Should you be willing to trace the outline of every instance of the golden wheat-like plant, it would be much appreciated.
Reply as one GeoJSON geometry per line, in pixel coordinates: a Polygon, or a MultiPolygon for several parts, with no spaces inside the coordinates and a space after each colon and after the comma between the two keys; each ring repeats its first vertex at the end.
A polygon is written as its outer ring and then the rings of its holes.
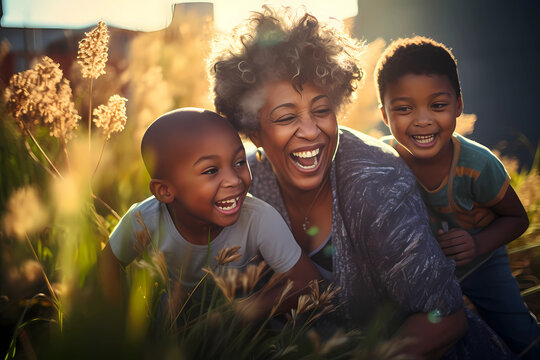
{"type": "Polygon", "coordinates": [[[80,118],[72,100],[72,91],[68,80],[63,77],[63,73],[58,64],[46,56],[32,69],[13,75],[5,92],[7,107],[10,114],[18,123],[21,129],[27,127],[29,131],[32,126],[40,124],[48,126],[50,130],[50,135],[68,141],[72,136],[73,131],[77,128],[80,118]]]}
{"type": "Polygon", "coordinates": [[[236,246],[232,248],[224,248],[219,251],[217,256],[214,257],[217,262],[218,266],[227,264],[231,262],[235,261],[241,258],[242,254],[237,251],[240,249],[240,246],[236,246]]]}
{"type": "Polygon", "coordinates": [[[105,68],[108,58],[108,47],[110,36],[105,22],[100,21],[97,27],[86,33],[85,31],[85,36],[79,43],[79,47],[77,59],[82,68],[81,70],[83,78],[89,78],[96,79],[105,73],[105,68]]]}
{"type": "Polygon", "coordinates": [[[96,127],[101,128],[106,139],[109,139],[112,133],[122,131],[127,120],[126,109],[126,105],[127,99],[118,95],[114,95],[109,98],[107,105],[100,105],[98,108],[94,109],[94,118],[93,120],[96,127]]]}

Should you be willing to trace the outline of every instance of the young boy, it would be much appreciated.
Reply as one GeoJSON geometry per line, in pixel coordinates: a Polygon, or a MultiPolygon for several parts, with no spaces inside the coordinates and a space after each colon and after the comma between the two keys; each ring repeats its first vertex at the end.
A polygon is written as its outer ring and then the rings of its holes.
{"type": "MultiPolygon", "coordinates": [[[[268,204],[247,194],[251,181],[251,176],[246,160],[244,147],[236,131],[227,120],[213,112],[195,108],[183,108],[165,114],[150,124],[143,137],[141,147],[144,163],[152,178],[149,185],[152,196],[140,203],[134,204],[122,218],[112,233],[103,257],[111,262],[126,266],[140,254],[136,233],[144,229],[136,220],[136,213],[140,212],[145,225],[149,229],[154,246],[164,254],[170,279],[177,280],[188,290],[193,288],[205,274],[202,270],[209,258],[210,268],[217,262],[214,258],[220,249],[240,246],[241,258],[227,265],[243,270],[258,253],[276,273],[283,273],[293,281],[296,291],[304,288],[310,280],[321,278],[312,263],[301,250],[281,216],[268,204]]],[[[272,306],[272,298],[262,302],[263,306],[272,306]]],[[[115,265],[108,267],[117,272],[115,265]]]]}
{"type": "MultiPolygon", "coordinates": [[[[510,271],[505,245],[521,235],[528,227],[527,215],[520,201],[509,183],[509,177],[500,161],[485,147],[455,133],[456,119],[462,112],[463,104],[455,58],[445,46],[430,39],[422,37],[396,40],[385,50],[376,67],[375,76],[383,120],[393,135],[382,139],[393,146],[415,174],[428,207],[439,243],[445,255],[456,262],[456,275],[460,279],[463,292],[476,307],[482,317],[507,343],[514,352],[521,353],[540,336],[540,330],[537,321],[528,311],[520,295],[519,289],[510,271]]],[[[540,343],[535,345],[523,358],[540,359],[540,343]]]]}

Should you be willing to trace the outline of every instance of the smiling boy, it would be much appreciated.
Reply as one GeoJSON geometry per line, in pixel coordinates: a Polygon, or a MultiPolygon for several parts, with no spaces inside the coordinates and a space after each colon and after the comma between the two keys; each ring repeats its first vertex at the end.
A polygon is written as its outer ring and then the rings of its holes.
{"type": "MultiPolygon", "coordinates": [[[[393,135],[382,139],[393,146],[415,174],[432,219],[432,224],[443,253],[456,262],[456,270],[463,292],[469,298],[485,321],[504,339],[512,350],[518,353],[522,352],[540,336],[540,331],[536,320],[528,311],[520,295],[520,291],[510,271],[505,245],[518,237],[527,229],[528,223],[527,215],[519,199],[509,183],[509,177],[500,161],[485,147],[455,133],[456,119],[462,113],[463,103],[455,58],[444,45],[423,37],[396,40],[388,47],[379,60],[376,70],[378,93],[383,120],[393,135]]],[[[524,359],[540,359],[540,344],[525,353],[524,359]]]]}
{"type": "Polygon", "coordinates": [[[242,270],[259,254],[276,273],[283,273],[293,281],[296,290],[304,288],[310,280],[320,277],[314,266],[302,252],[281,216],[268,204],[247,194],[251,181],[251,177],[243,145],[235,129],[222,117],[211,111],[194,108],[183,108],[165,114],[153,122],[145,132],[141,146],[144,163],[152,178],[149,185],[152,196],[140,203],[134,204],[122,218],[110,236],[110,241],[104,251],[104,257],[125,266],[134,260],[142,252],[136,245],[136,233],[144,228],[136,221],[136,213],[140,212],[146,226],[150,232],[155,248],[164,254],[170,278],[177,280],[188,290],[193,288],[204,275],[202,268],[208,264],[212,267],[219,250],[239,246],[242,257],[227,265],[242,270]]]}

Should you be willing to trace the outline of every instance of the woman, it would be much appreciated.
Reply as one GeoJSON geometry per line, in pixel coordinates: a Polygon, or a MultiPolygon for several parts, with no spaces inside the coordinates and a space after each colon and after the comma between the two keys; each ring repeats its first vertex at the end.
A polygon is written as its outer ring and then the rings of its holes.
{"type": "Polygon", "coordinates": [[[340,326],[348,329],[365,326],[381,310],[391,303],[395,317],[402,321],[401,330],[403,335],[419,339],[408,350],[412,355],[439,356],[451,347],[464,333],[467,326],[459,286],[453,275],[454,264],[446,259],[430,232],[426,211],[415,186],[415,179],[393,151],[366,135],[338,127],[336,114],[341,106],[349,100],[363,74],[357,62],[361,45],[339,30],[319,21],[308,13],[298,19],[286,8],[281,14],[265,7],[263,13],[257,13],[228,39],[217,41],[211,61],[216,110],[225,115],[240,132],[248,136],[258,148],[256,156],[250,160],[253,180],[250,192],[272,205],[282,214],[300,245],[318,266],[324,276],[341,287],[340,301],[344,304],[336,320],[340,326]]]}

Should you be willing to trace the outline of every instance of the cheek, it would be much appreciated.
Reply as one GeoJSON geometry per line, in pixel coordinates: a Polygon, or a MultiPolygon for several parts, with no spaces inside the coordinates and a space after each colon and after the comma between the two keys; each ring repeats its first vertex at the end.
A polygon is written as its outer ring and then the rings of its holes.
{"type": "Polygon", "coordinates": [[[262,135],[262,143],[263,147],[268,154],[277,153],[281,152],[285,150],[287,144],[295,132],[293,131],[286,126],[276,126],[275,128],[266,130],[262,135]]]}
{"type": "Polygon", "coordinates": [[[252,180],[249,168],[246,165],[239,174],[239,175],[246,186],[247,187],[249,187],[251,184],[251,180],[252,180]]]}

